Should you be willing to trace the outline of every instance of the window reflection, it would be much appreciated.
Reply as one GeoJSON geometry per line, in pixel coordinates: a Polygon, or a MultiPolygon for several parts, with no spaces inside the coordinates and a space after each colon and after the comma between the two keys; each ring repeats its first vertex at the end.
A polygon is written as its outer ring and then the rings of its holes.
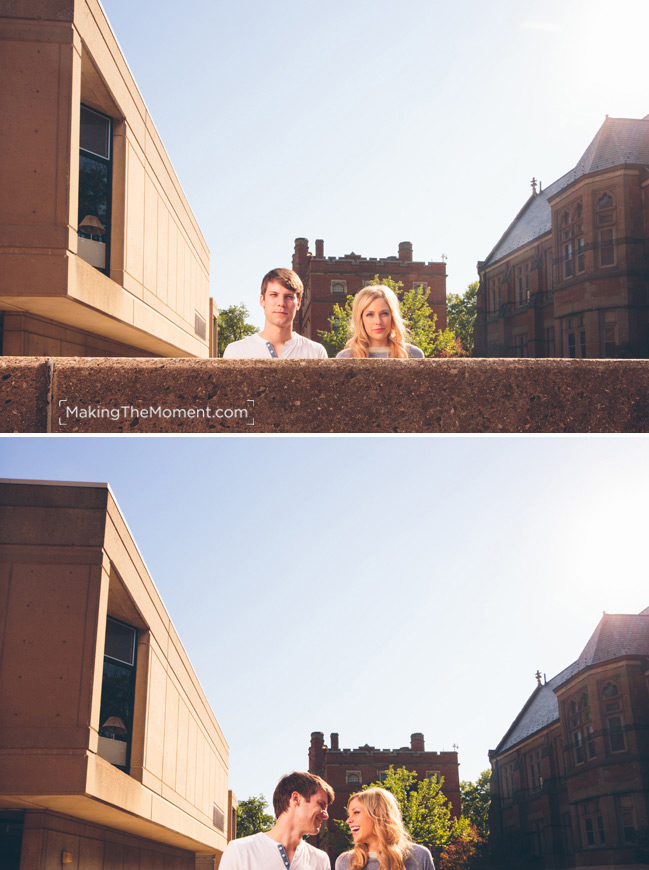
{"type": "Polygon", "coordinates": [[[82,106],[81,111],[78,225],[78,254],[94,267],[108,273],[108,253],[110,237],[111,136],[111,120],[101,114],[82,106]]]}

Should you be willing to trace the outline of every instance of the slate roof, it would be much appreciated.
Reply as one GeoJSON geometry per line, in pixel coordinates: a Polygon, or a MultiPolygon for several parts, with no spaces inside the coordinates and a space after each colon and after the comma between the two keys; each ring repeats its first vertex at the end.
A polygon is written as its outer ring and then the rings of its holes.
{"type": "Polygon", "coordinates": [[[557,698],[555,693],[558,688],[581,671],[594,665],[623,656],[632,655],[649,656],[649,607],[636,615],[614,615],[604,614],[597,627],[577,660],[545,684],[537,687],[499,744],[495,752],[499,754],[546,727],[559,719],[559,710],[557,698]]]}
{"type": "Polygon", "coordinates": [[[494,262],[551,230],[551,210],[548,200],[554,195],[582,176],[605,169],[624,164],[649,166],[649,115],[642,119],[630,119],[606,118],[596,135],[574,168],[541,192],[531,196],[486,259],[486,266],[494,262]]]}

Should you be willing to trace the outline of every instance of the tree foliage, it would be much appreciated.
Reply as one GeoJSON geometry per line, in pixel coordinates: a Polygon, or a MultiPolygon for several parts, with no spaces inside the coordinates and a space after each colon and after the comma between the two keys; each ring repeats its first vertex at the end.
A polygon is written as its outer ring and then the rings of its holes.
{"type": "Polygon", "coordinates": [[[217,320],[218,326],[218,356],[222,357],[225,349],[231,342],[240,340],[250,335],[255,334],[259,329],[246,321],[249,316],[249,313],[245,305],[240,305],[232,305],[220,311],[219,311],[217,320]]]}
{"type": "Polygon", "coordinates": [[[450,804],[442,791],[443,778],[418,780],[415,772],[402,768],[394,769],[391,765],[383,782],[373,783],[371,787],[381,787],[392,793],[400,804],[405,827],[414,841],[431,849],[438,851],[447,845],[456,833],[459,822],[452,817],[450,804]]]}
{"type": "Polygon", "coordinates": [[[460,781],[460,789],[463,815],[474,825],[481,837],[488,838],[489,832],[490,781],[491,771],[485,769],[474,783],[467,781],[460,781]]]}
{"type": "MultiPolygon", "coordinates": [[[[403,292],[403,282],[394,280],[390,276],[382,279],[377,273],[369,284],[374,285],[382,284],[393,290],[399,299],[401,314],[409,334],[408,340],[421,349],[426,357],[444,357],[464,355],[463,346],[450,329],[440,330],[436,328],[437,315],[433,312],[428,301],[430,292],[429,288],[415,287],[407,291],[403,292]]],[[[354,297],[348,297],[344,306],[336,304],[329,318],[330,330],[326,331],[318,330],[319,338],[326,348],[330,357],[335,355],[344,348],[351,334],[351,317],[354,297]]]]}
{"type": "Polygon", "coordinates": [[[238,803],[237,812],[237,838],[239,838],[270,830],[275,821],[273,816],[265,812],[268,807],[267,801],[262,794],[257,797],[251,797],[238,803]]]}
{"type": "Polygon", "coordinates": [[[448,327],[460,341],[464,349],[468,354],[472,354],[474,342],[474,327],[477,310],[477,294],[479,286],[479,281],[469,284],[463,295],[451,293],[447,295],[447,317],[448,327]]]}
{"type": "Polygon", "coordinates": [[[473,870],[479,863],[485,849],[485,841],[474,825],[470,824],[463,816],[459,822],[463,822],[462,831],[458,831],[448,844],[441,856],[439,864],[441,870],[473,870]]]}
{"type": "Polygon", "coordinates": [[[336,356],[339,351],[343,350],[348,340],[351,336],[351,320],[353,301],[354,297],[351,296],[346,299],[345,306],[335,303],[332,314],[329,317],[330,330],[326,331],[318,330],[318,335],[322,343],[325,347],[330,358],[336,356]]]}
{"type": "Polygon", "coordinates": [[[339,855],[344,852],[353,849],[354,844],[349,827],[346,822],[330,818],[326,824],[321,830],[319,837],[319,847],[325,850],[331,855],[339,855]]]}

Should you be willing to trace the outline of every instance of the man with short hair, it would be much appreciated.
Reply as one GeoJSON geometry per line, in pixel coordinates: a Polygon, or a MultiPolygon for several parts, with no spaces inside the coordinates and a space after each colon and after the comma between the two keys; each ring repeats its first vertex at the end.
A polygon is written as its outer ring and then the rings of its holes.
{"type": "Polygon", "coordinates": [[[330,862],[327,854],[302,840],[305,835],[317,835],[322,824],[328,817],[327,809],[334,799],[334,792],[328,784],[315,774],[296,772],[282,778],[275,790],[272,800],[277,821],[270,831],[231,841],[226,848],[219,866],[219,870],[289,870],[330,870],[330,862]]]}
{"type": "Polygon", "coordinates": [[[224,359],[277,358],[304,358],[327,359],[327,353],[323,346],[292,331],[293,323],[301,304],[303,291],[302,281],[293,270],[285,268],[276,268],[267,273],[262,280],[260,302],[265,314],[265,324],[261,332],[229,344],[222,355],[224,359]]]}

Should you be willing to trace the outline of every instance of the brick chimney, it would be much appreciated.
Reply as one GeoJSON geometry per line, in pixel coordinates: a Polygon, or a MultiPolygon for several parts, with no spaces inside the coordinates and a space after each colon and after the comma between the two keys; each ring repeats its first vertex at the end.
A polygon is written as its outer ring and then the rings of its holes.
{"type": "Polygon", "coordinates": [[[293,269],[300,274],[300,269],[297,267],[304,265],[308,259],[309,247],[308,238],[296,238],[293,257],[293,269]]]}
{"type": "Polygon", "coordinates": [[[317,239],[315,243],[315,257],[318,259],[324,259],[324,241],[321,239],[317,239]]]}
{"type": "Polygon", "coordinates": [[[324,769],[324,763],[327,751],[324,745],[324,732],[312,732],[309,753],[309,772],[321,775],[324,769]]]}
{"type": "Polygon", "coordinates": [[[410,742],[411,740],[411,750],[415,752],[424,752],[425,748],[424,735],[420,732],[411,734],[410,742]]]}
{"type": "Polygon", "coordinates": [[[412,262],[413,257],[412,242],[407,241],[399,243],[399,260],[402,262],[412,262]]]}
{"type": "Polygon", "coordinates": [[[333,731],[330,735],[330,749],[335,751],[339,751],[339,734],[333,731]]]}

